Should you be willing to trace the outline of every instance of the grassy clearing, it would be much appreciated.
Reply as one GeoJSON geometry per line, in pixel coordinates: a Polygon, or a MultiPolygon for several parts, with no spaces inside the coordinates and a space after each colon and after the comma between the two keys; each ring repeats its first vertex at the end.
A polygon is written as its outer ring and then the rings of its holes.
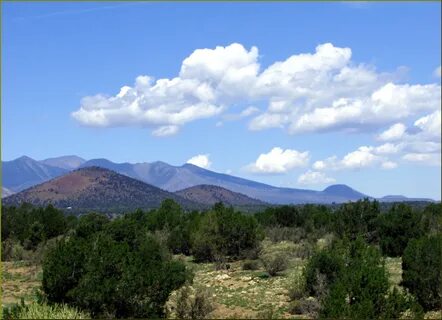
{"type": "Polygon", "coordinates": [[[41,284],[41,278],[42,276],[41,267],[34,266],[22,261],[18,261],[14,262],[2,262],[2,306],[9,306],[13,304],[18,303],[23,299],[26,304],[34,301],[36,291],[41,284]]]}
{"type": "MultiPolygon", "coordinates": [[[[298,257],[298,252],[299,245],[289,242],[272,243],[268,241],[263,241],[263,251],[269,253],[283,253],[289,258],[288,268],[274,277],[269,277],[260,263],[258,270],[242,270],[243,260],[230,263],[230,270],[215,270],[214,263],[194,263],[191,257],[178,256],[191,268],[195,274],[193,285],[196,288],[204,288],[209,291],[213,304],[214,310],[209,314],[209,318],[291,318],[308,319],[309,315],[291,315],[288,311],[290,302],[288,294],[288,286],[295,275],[301,273],[306,260],[298,257]]],[[[35,301],[35,292],[41,284],[41,268],[21,262],[2,262],[2,306],[8,306],[19,303],[22,297],[25,303],[29,304],[35,301]]],[[[399,285],[402,278],[401,258],[386,258],[386,265],[390,275],[391,285],[402,289],[399,285]]],[[[87,318],[85,315],[74,310],[58,306],[56,318],[61,318],[65,314],[67,318],[74,318],[78,319],[87,318]]],[[[32,305],[31,312],[35,312],[23,318],[36,318],[41,312],[44,318],[50,318],[47,306],[40,307],[32,305]]],[[[425,315],[425,319],[442,319],[442,311],[429,312],[425,315]]],[[[53,309],[51,314],[56,314],[53,309]]]]}
{"type": "Polygon", "coordinates": [[[403,289],[400,285],[401,280],[402,282],[402,258],[400,257],[390,258],[392,257],[387,257],[385,261],[386,265],[386,267],[389,273],[390,281],[392,287],[396,287],[400,290],[404,290],[403,289]]]}
{"type": "MultiPolygon", "coordinates": [[[[210,263],[200,264],[193,263],[190,257],[184,258],[186,263],[194,270],[195,275],[193,287],[208,288],[214,302],[214,310],[208,315],[212,318],[291,318],[308,319],[310,315],[293,315],[288,312],[290,301],[288,294],[288,287],[295,275],[300,274],[307,260],[299,258],[299,245],[288,241],[273,243],[269,241],[263,241],[263,254],[282,253],[289,258],[289,268],[274,277],[269,277],[261,264],[258,270],[242,270],[243,261],[230,263],[230,270],[215,270],[215,265],[210,263]]],[[[402,279],[402,258],[386,258],[386,264],[390,277],[391,287],[395,286],[402,290],[400,283],[402,279]]],[[[442,312],[426,312],[425,319],[441,319],[442,312]]]]}
{"type": "Polygon", "coordinates": [[[193,263],[190,258],[185,258],[186,263],[193,269],[195,275],[193,286],[197,288],[206,288],[210,293],[213,299],[215,308],[210,315],[211,318],[291,318],[294,316],[288,313],[288,309],[290,301],[288,294],[288,287],[292,275],[301,272],[305,261],[297,257],[298,246],[294,243],[284,242],[274,244],[270,242],[263,241],[263,253],[280,253],[286,255],[289,260],[288,268],[274,277],[269,277],[261,263],[259,269],[255,270],[242,270],[243,261],[231,262],[229,270],[215,270],[215,265],[212,263],[198,264],[193,263]]]}

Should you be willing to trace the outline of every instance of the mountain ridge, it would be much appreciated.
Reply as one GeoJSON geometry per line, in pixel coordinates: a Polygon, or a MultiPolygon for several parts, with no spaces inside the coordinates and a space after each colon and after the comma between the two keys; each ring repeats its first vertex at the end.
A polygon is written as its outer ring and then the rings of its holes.
{"type": "Polygon", "coordinates": [[[107,169],[96,167],[88,167],[74,170],[62,176],[55,178],[22,191],[2,199],[3,205],[19,205],[26,202],[38,206],[44,206],[50,204],[62,209],[68,209],[74,212],[85,212],[94,211],[101,212],[134,210],[138,208],[147,210],[159,207],[162,201],[169,198],[174,200],[185,208],[190,209],[201,209],[201,205],[156,187],[107,169]]]}
{"type": "Polygon", "coordinates": [[[18,192],[32,186],[62,175],[68,172],[68,170],[48,165],[35,160],[25,155],[14,160],[2,162],[2,186],[14,192],[18,192]]]}
{"type": "MultiPolygon", "coordinates": [[[[270,204],[339,203],[361,199],[367,197],[373,199],[375,198],[361,193],[346,185],[331,185],[321,191],[315,190],[278,187],[255,181],[212,171],[187,163],[180,166],[171,165],[161,161],[132,163],[116,163],[104,158],[93,159],[81,162],[82,158],[77,157],[81,163],[78,168],[97,166],[105,168],[152,185],[169,192],[173,192],[200,185],[212,185],[221,187],[233,192],[239,193],[270,204]]],[[[59,162],[70,160],[75,156],[63,156],[47,159],[39,162],[28,157],[23,157],[7,162],[3,162],[3,186],[15,192],[20,191],[30,186],[40,183],[69,172],[68,170],[47,165],[47,160],[57,161],[59,167],[68,165],[59,162]],[[50,172],[44,175],[36,173],[37,178],[31,179],[26,177],[26,172],[19,164],[24,161],[32,164],[37,170],[50,172]],[[25,175],[20,184],[10,182],[11,176],[10,171],[14,171],[16,176],[25,175]],[[44,166],[42,170],[39,166],[44,166]]],[[[426,198],[396,198],[396,201],[421,201],[433,201],[426,198]]],[[[393,201],[388,196],[384,201],[393,201]]],[[[383,198],[377,198],[383,202],[383,198]]]]}

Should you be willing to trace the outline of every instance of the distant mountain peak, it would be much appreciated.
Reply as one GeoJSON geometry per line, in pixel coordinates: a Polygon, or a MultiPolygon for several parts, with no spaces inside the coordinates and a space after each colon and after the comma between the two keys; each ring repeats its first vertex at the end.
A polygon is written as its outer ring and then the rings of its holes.
{"type": "Polygon", "coordinates": [[[346,198],[350,200],[356,200],[364,198],[368,196],[355,190],[352,188],[344,184],[336,184],[328,187],[323,190],[324,193],[332,195],[339,196],[346,198]]]}
{"type": "Polygon", "coordinates": [[[67,170],[42,163],[27,156],[23,156],[14,160],[2,162],[2,185],[12,191],[17,192],[55,177],[63,174],[67,172],[67,170]]]}
{"type": "Polygon", "coordinates": [[[61,209],[71,207],[72,212],[82,213],[91,211],[104,212],[125,212],[139,208],[144,209],[151,209],[159,207],[162,201],[169,198],[174,200],[184,207],[191,209],[201,208],[201,205],[154,186],[118,173],[108,169],[96,166],[79,168],[64,175],[27,189],[3,199],[3,205],[19,205],[22,203],[27,202],[37,206],[44,206],[50,203],[61,209]]]}
{"type": "Polygon", "coordinates": [[[36,161],[28,156],[24,155],[20,157],[12,161],[36,161]]]}
{"type": "MultiPolygon", "coordinates": [[[[171,165],[162,161],[135,163],[116,163],[104,158],[98,158],[87,161],[75,155],[71,155],[37,161],[27,156],[23,156],[11,161],[2,162],[3,178],[2,185],[12,191],[17,192],[46,181],[76,169],[94,166],[108,169],[168,191],[173,192],[194,186],[209,185],[222,187],[233,192],[245,195],[253,199],[258,199],[267,203],[278,204],[327,203],[339,203],[367,198],[374,199],[364,194],[359,192],[344,184],[334,184],[321,191],[274,186],[267,184],[205,169],[189,163],[178,165],[171,165]]],[[[414,200],[431,201],[431,199],[409,198],[400,195],[396,196],[387,196],[378,200],[387,202],[396,201],[410,201],[414,200]]]]}
{"type": "Polygon", "coordinates": [[[267,204],[262,201],[255,199],[243,194],[229,190],[225,188],[218,186],[205,184],[191,187],[175,192],[175,193],[188,200],[208,205],[212,205],[218,202],[222,202],[226,205],[237,206],[235,207],[256,206],[262,206],[267,204]]]}

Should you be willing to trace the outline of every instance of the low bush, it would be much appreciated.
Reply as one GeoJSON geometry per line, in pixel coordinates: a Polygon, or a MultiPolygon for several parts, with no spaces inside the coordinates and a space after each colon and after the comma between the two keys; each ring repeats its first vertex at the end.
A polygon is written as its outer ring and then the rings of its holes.
{"type": "Polygon", "coordinates": [[[288,266],[288,260],[284,254],[279,253],[277,254],[272,254],[262,255],[261,260],[265,269],[268,273],[271,276],[275,276],[280,272],[286,270],[288,266]]]}
{"type": "Polygon", "coordinates": [[[320,303],[316,298],[312,297],[308,297],[306,298],[302,298],[299,300],[294,301],[290,304],[289,308],[289,312],[293,314],[300,315],[307,315],[312,318],[316,318],[321,308],[321,304],[320,303]]]}
{"type": "Polygon", "coordinates": [[[301,228],[289,227],[278,227],[272,226],[274,227],[269,227],[265,228],[265,233],[268,238],[273,242],[275,243],[283,241],[287,241],[298,242],[306,236],[306,232],[305,229],[301,228]]]}
{"type": "Polygon", "coordinates": [[[1,260],[4,261],[15,261],[22,260],[25,256],[25,251],[23,247],[20,243],[9,238],[2,242],[1,260]]]}
{"type": "Polygon", "coordinates": [[[258,270],[260,267],[260,262],[257,260],[247,260],[243,262],[242,267],[243,270],[258,270]]]}
{"type": "Polygon", "coordinates": [[[281,318],[277,316],[275,308],[273,305],[269,304],[264,307],[264,310],[260,311],[257,315],[257,319],[277,319],[281,318]]]}
{"type": "Polygon", "coordinates": [[[306,283],[306,290],[308,295],[320,298],[323,298],[327,292],[329,286],[335,282],[342,273],[345,265],[344,259],[335,252],[323,250],[316,253],[308,262],[304,270],[304,275],[306,283]]]}
{"type": "Polygon", "coordinates": [[[306,294],[306,282],[303,273],[299,272],[292,276],[289,283],[288,289],[288,293],[290,300],[297,300],[303,298],[306,294]]]}
{"type": "Polygon", "coordinates": [[[295,252],[295,257],[302,259],[306,259],[310,257],[314,252],[314,250],[313,245],[309,242],[305,240],[304,240],[297,244],[295,252]]]}
{"type": "Polygon", "coordinates": [[[205,319],[209,313],[213,310],[213,303],[209,293],[206,289],[196,288],[189,285],[185,285],[173,293],[166,305],[166,314],[167,318],[188,319],[205,319]]]}
{"type": "Polygon", "coordinates": [[[408,289],[411,293],[415,295],[418,301],[426,311],[438,309],[442,309],[442,275],[441,271],[442,261],[442,235],[430,235],[410,242],[404,252],[402,263],[403,274],[402,277],[402,285],[408,289]]]}

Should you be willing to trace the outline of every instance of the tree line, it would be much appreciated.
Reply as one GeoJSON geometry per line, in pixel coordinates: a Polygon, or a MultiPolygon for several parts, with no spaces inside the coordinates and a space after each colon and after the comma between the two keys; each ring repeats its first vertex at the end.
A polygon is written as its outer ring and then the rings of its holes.
{"type": "MultiPolygon", "coordinates": [[[[227,268],[230,261],[245,259],[250,268],[260,254],[260,245],[264,237],[274,241],[287,240],[305,244],[307,261],[302,276],[293,287],[293,296],[297,301],[293,308],[295,313],[305,308],[313,308],[311,296],[316,300],[318,317],[387,318],[397,317],[406,310],[411,310],[417,317],[425,311],[441,309],[442,205],[432,203],[423,208],[415,208],[405,203],[395,204],[386,209],[377,202],[367,199],[338,206],[311,205],[270,207],[256,214],[244,214],[219,203],[209,210],[186,212],[172,200],[165,200],[158,209],[147,211],[137,210],[113,219],[102,214],[92,213],[80,216],[67,215],[53,207],[37,208],[28,205],[2,208],[2,260],[22,259],[25,253],[38,253],[43,267],[42,288],[45,304],[66,304],[88,312],[94,317],[165,317],[163,307],[171,292],[192,281],[193,272],[181,261],[173,257],[177,254],[192,256],[195,262],[214,262],[218,268],[227,268]],[[402,261],[403,275],[401,284],[407,291],[390,290],[384,257],[400,257],[402,261]],[[332,234],[333,242],[321,249],[312,244],[332,234]]],[[[262,258],[270,275],[276,275],[283,266],[283,258],[277,257],[267,261],[262,258]]]]}

